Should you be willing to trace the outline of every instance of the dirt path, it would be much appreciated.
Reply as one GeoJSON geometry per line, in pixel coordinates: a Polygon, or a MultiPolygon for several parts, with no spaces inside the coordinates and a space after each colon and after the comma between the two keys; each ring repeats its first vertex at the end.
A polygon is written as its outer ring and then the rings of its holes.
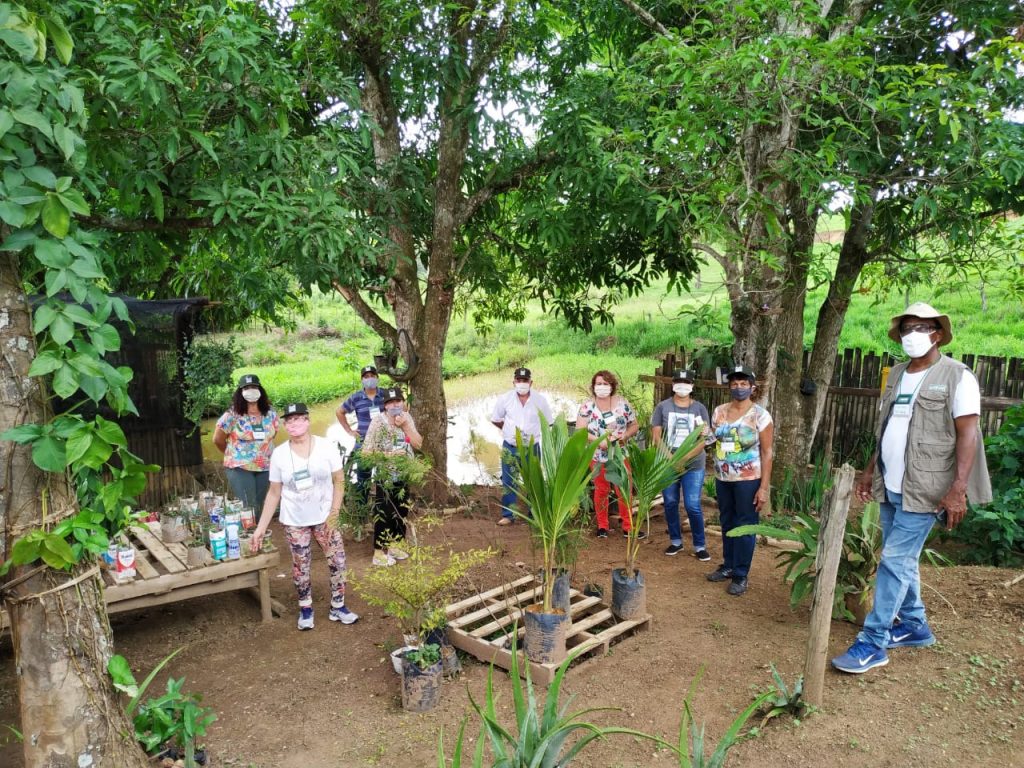
{"type": "MultiPolygon", "coordinates": [[[[331,768],[373,765],[418,768],[436,765],[437,734],[443,726],[449,755],[460,720],[471,712],[466,691],[482,701],[487,668],[466,660],[461,680],[445,684],[442,704],[433,714],[407,715],[400,709],[399,684],[386,655],[400,638],[395,623],[351,594],[349,603],[363,618],[348,628],[327,621],[325,565],[319,556],[313,573],[318,626],[312,632],[296,632],[293,614],[263,626],[255,603],[243,595],[229,594],[118,616],[113,621],[116,645],[137,671],[146,671],[178,646],[186,648],[170,667],[219,714],[207,741],[216,766],[257,766],[261,768],[331,768]]],[[[932,623],[940,644],[930,649],[893,651],[890,665],[859,677],[828,674],[825,710],[800,723],[776,722],[732,750],[730,765],[768,768],[869,766],[1024,765],[1024,589],[999,586],[1012,573],[990,568],[924,570],[925,583],[941,591],[948,604],[926,588],[932,623]]],[[[795,680],[803,663],[808,610],[789,611],[787,592],[772,564],[773,550],[758,548],[747,596],[734,599],[702,576],[716,564],[721,542],[711,537],[712,564],[700,563],[687,553],[674,558],[663,557],[664,536],[655,520],[655,534],[643,550],[653,628],[615,646],[608,656],[587,662],[570,673],[565,691],[576,696],[574,707],[611,706],[623,709],[594,718],[676,739],[682,699],[695,673],[706,666],[694,708],[714,744],[737,712],[770,684],[769,662],[774,662],[788,683],[795,680]]],[[[450,518],[437,536],[464,547],[493,545],[502,555],[473,574],[480,590],[517,578],[534,563],[524,527],[496,528],[491,512],[450,518]]],[[[593,768],[673,765],[670,753],[656,751],[650,743],[615,737],[586,750],[574,765],[593,768]]],[[[590,540],[582,555],[576,582],[586,578],[605,585],[622,556],[623,539],[590,540]]],[[[0,642],[0,723],[17,723],[13,662],[9,639],[0,642]]],[[[272,580],[273,595],[291,608],[295,599],[288,570],[281,568],[272,580]]],[[[350,569],[369,568],[370,543],[347,542],[350,569]]],[[[507,675],[497,672],[501,716],[511,723],[511,699],[507,675]]],[[[832,649],[843,650],[856,634],[853,625],[833,623],[832,649]]],[[[0,766],[17,768],[22,765],[18,746],[0,746],[0,766]]],[[[466,734],[477,736],[473,721],[466,734]]]]}

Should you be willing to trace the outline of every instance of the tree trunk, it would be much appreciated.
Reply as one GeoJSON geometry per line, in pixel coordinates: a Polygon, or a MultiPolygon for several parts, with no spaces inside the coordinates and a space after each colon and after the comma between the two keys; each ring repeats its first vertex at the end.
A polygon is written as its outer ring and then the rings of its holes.
{"type": "MultiPolygon", "coordinates": [[[[5,583],[15,585],[2,593],[11,618],[24,742],[25,768],[147,767],[148,761],[131,734],[135,733],[124,713],[106,670],[112,644],[98,571],[84,563],[68,574],[35,565],[13,569],[5,583]]],[[[17,256],[0,251],[0,422],[0,432],[21,423],[45,421],[47,410],[40,379],[26,375],[35,352],[28,304],[21,290],[17,256]]],[[[41,472],[32,462],[29,448],[0,442],[0,521],[5,552],[24,533],[73,509],[74,500],[64,476],[41,472]]]]}

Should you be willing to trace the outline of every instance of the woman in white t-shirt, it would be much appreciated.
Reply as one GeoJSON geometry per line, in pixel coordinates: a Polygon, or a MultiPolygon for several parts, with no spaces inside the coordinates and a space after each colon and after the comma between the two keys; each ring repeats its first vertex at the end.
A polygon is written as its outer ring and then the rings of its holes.
{"type": "Polygon", "coordinates": [[[270,460],[269,477],[270,485],[257,528],[253,535],[252,551],[258,551],[277,507],[280,502],[280,517],[292,555],[293,565],[293,578],[298,595],[299,609],[298,628],[305,631],[314,627],[311,579],[311,543],[314,538],[324,552],[330,574],[331,590],[330,621],[353,624],[359,617],[345,606],[346,559],[342,538],[338,529],[329,523],[329,518],[338,514],[344,496],[342,459],[333,442],[312,436],[307,405],[293,402],[286,407],[282,418],[290,439],[275,449],[270,460]]]}

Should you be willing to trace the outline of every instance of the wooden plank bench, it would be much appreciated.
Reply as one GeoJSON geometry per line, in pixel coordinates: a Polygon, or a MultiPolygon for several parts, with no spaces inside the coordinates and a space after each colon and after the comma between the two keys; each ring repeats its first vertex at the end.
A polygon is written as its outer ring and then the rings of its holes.
{"type": "MultiPolygon", "coordinates": [[[[533,576],[526,576],[517,580],[473,596],[446,607],[451,645],[485,662],[511,670],[511,626],[517,622],[526,606],[536,601],[541,591],[540,582],[533,576]]],[[[570,625],[567,631],[566,645],[569,654],[577,654],[573,668],[584,659],[607,654],[610,646],[649,625],[652,616],[647,615],[638,620],[622,621],[615,618],[608,607],[599,598],[585,595],[574,589],[570,589],[570,625]]],[[[525,669],[529,664],[532,680],[545,686],[551,683],[560,664],[541,664],[527,661],[523,650],[524,627],[517,624],[517,644],[519,649],[521,674],[525,675],[525,669]]]]}
{"type": "MultiPolygon", "coordinates": [[[[104,596],[109,614],[176,602],[202,596],[243,589],[253,590],[259,601],[263,622],[271,621],[274,614],[281,615],[284,606],[271,598],[269,569],[279,564],[280,554],[277,550],[235,560],[211,561],[201,566],[188,566],[187,549],[183,543],[166,544],[161,540],[159,522],[138,524],[129,530],[129,537],[136,550],[136,577],[130,581],[118,582],[110,571],[103,570],[104,596]]],[[[8,628],[9,621],[6,611],[0,610],[0,633],[8,628]]]]}

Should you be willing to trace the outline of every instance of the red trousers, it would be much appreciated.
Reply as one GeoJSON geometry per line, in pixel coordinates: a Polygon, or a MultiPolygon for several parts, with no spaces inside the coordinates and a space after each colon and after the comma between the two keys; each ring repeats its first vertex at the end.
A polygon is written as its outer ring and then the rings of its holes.
{"type": "MultiPolygon", "coordinates": [[[[609,529],[608,513],[610,492],[613,487],[607,478],[605,470],[605,464],[600,462],[593,462],[591,467],[598,466],[599,470],[594,479],[594,503],[598,528],[609,529]]],[[[614,489],[618,499],[620,517],[623,531],[629,531],[631,527],[631,512],[619,488],[614,485],[614,489]]]]}

